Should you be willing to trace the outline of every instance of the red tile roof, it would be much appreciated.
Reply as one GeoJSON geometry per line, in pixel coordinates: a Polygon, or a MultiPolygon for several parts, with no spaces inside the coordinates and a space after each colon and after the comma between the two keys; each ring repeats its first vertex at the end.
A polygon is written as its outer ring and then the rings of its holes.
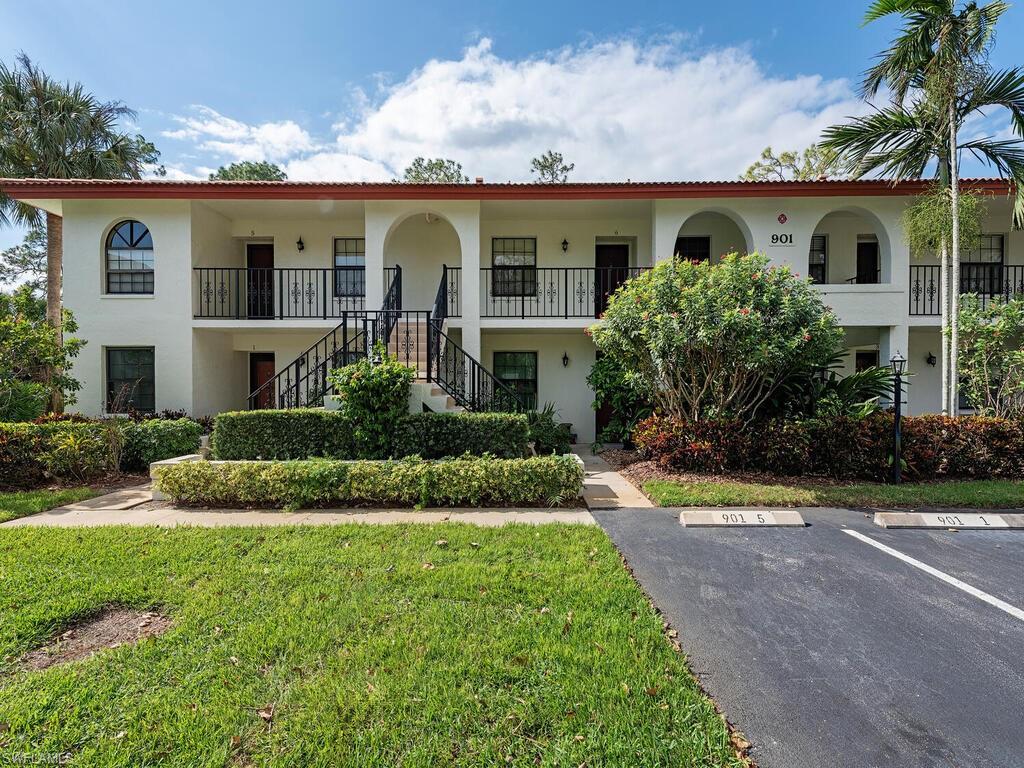
{"type": "MultiPolygon", "coordinates": [[[[0,179],[0,189],[15,199],[129,198],[196,199],[269,199],[292,200],[341,199],[420,199],[553,200],[743,197],[892,196],[919,194],[931,181],[916,179],[900,181],[865,180],[771,181],[583,182],[559,184],[513,183],[421,184],[380,182],[246,181],[92,180],[88,179],[0,179]]],[[[963,179],[964,186],[981,191],[1002,194],[1009,193],[1010,183],[1001,179],[963,179]]]]}

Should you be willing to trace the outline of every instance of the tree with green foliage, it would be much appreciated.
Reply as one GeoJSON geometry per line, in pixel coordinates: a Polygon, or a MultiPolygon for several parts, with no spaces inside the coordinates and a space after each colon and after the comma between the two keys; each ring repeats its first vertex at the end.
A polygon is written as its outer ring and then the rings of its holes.
{"type": "Polygon", "coordinates": [[[461,184],[469,182],[469,178],[465,175],[461,164],[451,159],[437,158],[428,159],[421,157],[416,157],[404,171],[402,182],[409,183],[461,184]]]}
{"type": "Polygon", "coordinates": [[[898,179],[921,177],[934,162],[938,183],[947,192],[951,209],[949,240],[940,243],[940,288],[943,325],[949,340],[943,343],[943,411],[957,414],[958,358],[959,267],[962,248],[959,228],[961,217],[952,213],[960,207],[959,154],[967,152],[1014,182],[1014,226],[1024,225],[1024,85],[1024,72],[1019,68],[993,71],[987,61],[997,22],[1008,6],[999,0],[981,6],[972,1],[958,8],[955,0],[874,0],[867,13],[865,24],[896,14],[902,17],[905,24],[892,44],[866,73],[861,92],[867,100],[873,98],[883,86],[888,87],[892,103],[844,126],[834,126],[826,131],[822,145],[839,153],[855,177],[883,174],[898,179]],[[960,139],[964,123],[997,109],[1008,111],[1013,138],[975,137],[960,139]]]}
{"type": "Polygon", "coordinates": [[[1013,299],[1008,301],[992,300],[984,303],[976,294],[963,297],[959,321],[959,336],[962,384],[963,392],[969,404],[979,415],[1024,420],[1024,299],[1013,299]]]}
{"type": "MultiPolygon", "coordinates": [[[[85,342],[72,337],[59,338],[58,331],[47,322],[45,300],[38,296],[26,285],[9,294],[0,294],[0,421],[30,420],[44,414],[54,388],[59,390],[62,402],[73,402],[75,393],[80,387],[79,382],[67,373],[68,367],[85,342]]],[[[78,329],[71,312],[65,309],[61,328],[71,335],[78,329]]]]}
{"type": "Polygon", "coordinates": [[[785,151],[776,156],[770,145],[763,150],[758,161],[749,166],[741,176],[741,180],[755,182],[778,181],[811,181],[828,178],[836,173],[839,168],[838,158],[835,152],[824,148],[815,143],[800,152],[794,151],[785,151]]]}
{"type": "MultiPolygon", "coordinates": [[[[140,135],[126,132],[119,127],[120,121],[134,119],[135,113],[120,102],[98,100],[79,83],[61,82],[50,77],[21,53],[11,68],[0,62],[0,177],[35,178],[138,179],[146,172],[160,174],[163,169],[157,166],[159,153],[153,144],[140,135]]],[[[46,319],[59,333],[61,320],[62,221],[60,216],[46,211],[47,263],[46,319]]],[[[11,222],[29,226],[38,225],[42,218],[40,210],[12,199],[0,193],[0,226],[11,222]]],[[[51,404],[54,410],[60,410],[62,404],[57,399],[51,404]]],[[[56,397],[62,388],[54,385],[52,391],[56,397]]]]}
{"type": "Polygon", "coordinates": [[[566,164],[562,154],[548,149],[544,154],[531,160],[531,174],[535,174],[539,183],[551,183],[555,184],[567,182],[569,174],[574,170],[575,163],[566,164]]]}
{"type": "Polygon", "coordinates": [[[219,167],[216,172],[209,174],[209,180],[214,181],[283,181],[288,179],[286,173],[276,164],[264,161],[242,161],[219,167]]]}
{"type": "Polygon", "coordinates": [[[34,295],[46,295],[46,261],[47,257],[45,228],[41,225],[31,226],[26,234],[22,243],[0,252],[0,284],[14,287],[26,285],[34,295]]]}
{"type": "Polygon", "coordinates": [[[637,389],[638,383],[627,378],[627,373],[619,358],[609,355],[601,355],[596,360],[587,376],[587,384],[594,393],[593,410],[600,411],[603,407],[611,414],[608,423],[597,436],[599,442],[628,442],[636,424],[652,414],[651,396],[637,389]]]}
{"type": "Polygon", "coordinates": [[[825,365],[844,336],[833,314],[823,305],[820,293],[786,267],[773,266],[764,254],[726,255],[719,264],[672,259],[630,280],[612,296],[602,320],[589,329],[599,352],[617,360],[639,392],[651,392],[655,403],[667,415],[684,421],[729,418],[750,422],[773,396],[780,383],[795,372],[825,365]]]}

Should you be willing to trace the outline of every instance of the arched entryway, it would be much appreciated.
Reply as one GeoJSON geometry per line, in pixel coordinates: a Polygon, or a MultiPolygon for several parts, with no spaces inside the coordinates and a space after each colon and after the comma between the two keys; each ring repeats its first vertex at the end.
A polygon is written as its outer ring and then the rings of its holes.
{"type": "Polygon", "coordinates": [[[401,265],[403,275],[402,288],[403,308],[410,310],[428,310],[432,308],[441,278],[444,264],[451,268],[459,268],[461,264],[461,248],[459,236],[452,224],[441,215],[431,212],[418,212],[407,215],[393,223],[385,238],[384,247],[384,263],[385,269],[401,265]]]}
{"type": "Polygon", "coordinates": [[[723,255],[736,252],[745,253],[752,251],[752,240],[749,229],[743,219],[731,211],[712,209],[693,214],[683,222],[678,231],[673,248],[673,255],[695,261],[709,261],[714,264],[718,262],[723,255]]]}
{"type": "Polygon", "coordinates": [[[829,212],[819,221],[812,234],[807,260],[807,273],[814,282],[825,284],[874,284],[891,282],[891,247],[885,227],[875,215],[864,209],[851,207],[829,212]]]}

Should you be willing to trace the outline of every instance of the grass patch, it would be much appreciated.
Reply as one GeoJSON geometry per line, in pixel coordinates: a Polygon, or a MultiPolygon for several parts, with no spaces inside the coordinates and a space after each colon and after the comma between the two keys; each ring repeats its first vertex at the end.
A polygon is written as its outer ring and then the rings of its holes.
{"type": "Polygon", "coordinates": [[[52,490],[45,489],[41,490],[10,492],[0,492],[0,522],[14,519],[30,515],[60,506],[84,500],[97,495],[97,491],[87,487],[76,487],[52,490]]]}
{"type": "Polygon", "coordinates": [[[625,570],[606,535],[599,528],[556,525],[492,529],[452,524],[253,529],[16,529],[0,531],[0,723],[0,754],[42,755],[68,752],[73,766],[185,765],[411,765],[634,765],[739,766],[724,723],[664,637],[660,620],[625,570]],[[165,635],[40,672],[21,669],[17,660],[81,618],[113,605],[159,610],[173,621],[165,635]]]}
{"type": "Polygon", "coordinates": [[[644,484],[644,490],[659,506],[834,506],[857,507],[942,507],[1011,508],[1024,507],[1024,482],[998,480],[909,483],[898,486],[868,483],[826,484],[803,483],[775,484],[733,480],[684,482],[680,481],[650,480],[644,484]]]}

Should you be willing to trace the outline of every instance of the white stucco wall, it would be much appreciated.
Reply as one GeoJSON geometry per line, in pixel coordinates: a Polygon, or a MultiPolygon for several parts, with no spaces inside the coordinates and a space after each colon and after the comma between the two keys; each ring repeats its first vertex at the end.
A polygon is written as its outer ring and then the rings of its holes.
{"type": "Polygon", "coordinates": [[[439,287],[443,264],[452,267],[461,267],[461,250],[458,233],[446,219],[438,216],[423,214],[410,216],[403,221],[395,228],[387,242],[384,255],[384,263],[386,267],[402,266],[403,309],[422,311],[431,310],[439,287]]]}
{"type": "Polygon", "coordinates": [[[105,349],[109,346],[155,348],[156,408],[192,410],[192,335],[190,322],[191,292],[191,213],[188,201],[120,200],[113,201],[69,200],[64,202],[64,305],[72,311],[79,326],[78,336],[88,341],[73,365],[73,373],[83,384],[72,410],[96,416],[105,409],[105,349]],[[145,296],[105,295],[104,253],[106,236],[113,226],[126,219],[136,219],[149,227],[154,243],[154,294],[145,296]]]}
{"type": "MultiPolygon", "coordinates": [[[[329,267],[333,262],[333,238],[365,236],[367,257],[367,308],[378,308],[384,292],[382,268],[399,262],[403,268],[404,306],[408,309],[431,308],[443,264],[461,265],[465,285],[462,291],[462,317],[452,328],[466,350],[490,368],[495,349],[538,351],[540,401],[553,400],[585,441],[593,438],[594,419],[584,379],[593,360],[593,346],[581,330],[591,319],[480,319],[481,293],[480,268],[491,265],[491,237],[513,236],[537,237],[539,267],[593,266],[596,242],[627,241],[632,265],[647,265],[672,253],[677,235],[711,235],[713,256],[748,244],[805,275],[810,237],[815,231],[829,234],[830,279],[841,280],[855,273],[856,235],[877,233],[884,266],[883,285],[826,285],[817,288],[851,334],[850,348],[877,347],[883,362],[898,348],[913,362],[938,349],[937,332],[929,318],[908,319],[908,255],[899,219],[907,200],[899,197],[871,198],[760,198],[579,202],[482,204],[478,201],[376,201],[338,206],[329,201],[303,205],[274,201],[248,201],[237,209],[218,201],[63,200],[65,240],[65,301],[81,325],[80,336],[90,341],[73,368],[84,385],[77,409],[98,414],[104,400],[104,346],[152,346],[156,349],[157,408],[182,408],[198,414],[243,406],[248,389],[248,351],[274,351],[279,370],[329,329],[333,321],[192,321],[192,266],[243,266],[246,241],[274,242],[277,267],[329,267]],[[103,242],[109,227],[127,217],[143,221],[153,232],[156,291],[152,297],[107,297],[103,295],[103,242]],[[563,351],[572,359],[567,370],[560,365],[563,351]],[[793,241],[772,244],[772,234],[793,241]],[[300,254],[295,243],[301,236],[306,248],[300,254]]],[[[937,369],[923,370],[914,382],[913,409],[937,409],[937,369]]],[[[1008,231],[1008,202],[992,202],[986,231],[1008,231]]],[[[1024,233],[1007,233],[1007,263],[1024,263],[1024,233]]]]}
{"type": "Polygon", "coordinates": [[[595,439],[595,414],[592,408],[593,394],[586,383],[586,377],[594,363],[596,350],[591,340],[581,331],[570,333],[553,333],[547,332],[519,333],[484,332],[482,336],[483,364],[493,371],[493,355],[495,351],[506,352],[537,352],[538,408],[551,401],[558,409],[560,422],[572,423],[580,442],[589,443],[595,439]],[[562,364],[563,353],[568,355],[570,361],[567,367],[562,364]]]}

